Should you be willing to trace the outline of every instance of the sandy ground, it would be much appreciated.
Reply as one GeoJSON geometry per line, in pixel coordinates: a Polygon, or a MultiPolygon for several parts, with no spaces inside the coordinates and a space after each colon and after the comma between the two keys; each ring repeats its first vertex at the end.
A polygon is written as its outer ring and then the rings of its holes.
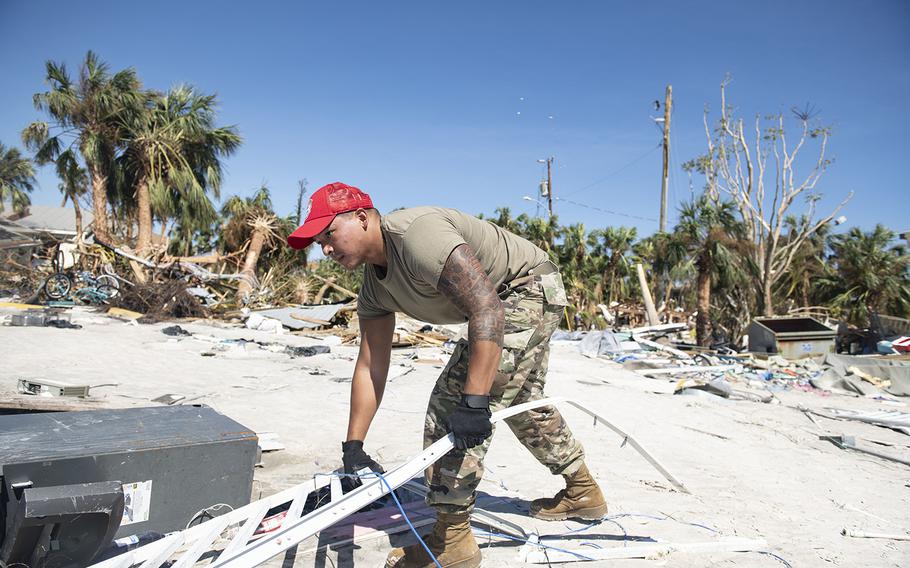
{"type": "MultiPolygon", "coordinates": [[[[845,434],[895,445],[883,450],[908,455],[910,436],[872,425],[819,418],[813,424],[796,405],[873,410],[899,408],[879,401],[796,391],[778,392],[776,404],[726,400],[715,397],[672,395],[672,381],[643,378],[611,362],[584,358],[571,343],[552,347],[548,393],[576,399],[628,431],[690,489],[690,495],[675,490],[654,468],[616,435],[572,407],[563,412],[587,451],[587,462],[607,494],[612,521],[589,527],[571,522],[544,523],[527,517],[527,500],[556,492],[562,483],[538,464],[504,427],[494,437],[480,491],[504,499],[495,509],[504,517],[544,536],[582,529],[560,547],[622,546],[622,535],[674,542],[707,542],[723,535],[765,539],[773,555],[754,553],[674,554],[659,559],[587,562],[592,566],[764,567],[781,566],[910,566],[910,541],[842,537],[844,527],[879,533],[905,533],[910,527],[910,467],[843,450],[818,439],[819,434],[845,434]]],[[[0,390],[13,391],[18,377],[53,378],[80,383],[119,382],[117,387],[99,387],[92,392],[116,404],[148,404],[147,400],[170,392],[193,397],[258,432],[275,432],[287,449],[264,455],[264,467],[257,469],[253,496],[266,495],[340,467],[340,444],[346,430],[349,382],[357,347],[331,346],[331,353],[301,359],[256,348],[211,352],[221,339],[245,338],[300,346],[321,344],[321,340],[287,335],[277,336],[220,323],[180,323],[194,338],[171,338],[160,331],[169,324],[138,325],[77,310],[72,320],[85,326],[80,330],[0,327],[0,390]]],[[[446,360],[439,348],[395,349],[387,394],[367,439],[367,450],[387,468],[406,461],[421,449],[424,408],[441,364],[410,362],[410,358],[446,360]]],[[[382,538],[323,554],[297,554],[295,566],[381,566],[390,542],[382,538]]],[[[484,567],[520,565],[517,543],[484,546],[484,567]]],[[[394,543],[408,542],[411,536],[394,537],[394,543]]]]}

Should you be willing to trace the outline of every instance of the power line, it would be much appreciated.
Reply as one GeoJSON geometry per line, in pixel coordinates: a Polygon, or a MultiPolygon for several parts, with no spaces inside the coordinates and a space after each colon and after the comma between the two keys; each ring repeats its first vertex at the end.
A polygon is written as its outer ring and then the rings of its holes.
{"type": "Polygon", "coordinates": [[[567,196],[571,196],[591,188],[603,182],[620,173],[648,156],[656,150],[661,147],[661,142],[643,154],[634,159],[623,166],[604,177],[597,180],[581,188],[566,194],[567,196]]]}
{"type": "Polygon", "coordinates": [[[554,199],[558,201],[563,201],[578,206],[618,216],[653,222],[658,222],[657,219],[639,216],[615,211],[581,203],[561,197],[555,197],[554,199]]]}

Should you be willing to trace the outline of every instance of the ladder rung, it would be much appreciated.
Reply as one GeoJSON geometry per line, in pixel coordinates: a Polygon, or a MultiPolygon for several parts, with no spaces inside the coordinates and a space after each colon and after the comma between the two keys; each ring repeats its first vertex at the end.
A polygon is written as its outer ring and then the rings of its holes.
{"type": "Polygon", "coordinates": [[[217,517],[206,522],[205,525],[211,525],[203,536],[198,539],[188,551],[184,553],[176,563],[170,568],[189,568],[195,564],[203,554],[210,550],[213,543],[230,523],[230,519],[227,515],[217,517]]]}
{"type": "Polygon", "coordinates": [[[289,522],[300,517],[305,506],[307,500],[311,492],[307,486],[300,486],[300,487],[297,493],[294,497],[289,509],[286,514],[282,526],[289,522]]]}
{"type": "Polygon", "coordinates": [[[139,568],[159,568],[161,564],[169,558],[177,550],[184,544],[185,540],[183,531],[172,534],[165,538],[165,541],[162,545],[161,549],[141,564],[139,568]]]}
{"type": "Polygon", "coordinates": [[[259,526],[270,507],[267,502],[261,502],[250,514],[237,533],[221,553],[220,558],[229,558],[233,556],[243,547],[248,543],[254,532],[259,526]]]}

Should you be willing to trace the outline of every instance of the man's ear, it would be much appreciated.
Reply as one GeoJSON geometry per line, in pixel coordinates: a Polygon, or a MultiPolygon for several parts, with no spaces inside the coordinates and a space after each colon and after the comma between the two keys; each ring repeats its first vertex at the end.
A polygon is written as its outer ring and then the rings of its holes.
{"type": "Polygon", "coordinates": [[[355,211],[355,215],[357,218],[363,230],[367,229],[369,225],[370,217],[368,213],[365,209],[359,209],[355,211]]]}

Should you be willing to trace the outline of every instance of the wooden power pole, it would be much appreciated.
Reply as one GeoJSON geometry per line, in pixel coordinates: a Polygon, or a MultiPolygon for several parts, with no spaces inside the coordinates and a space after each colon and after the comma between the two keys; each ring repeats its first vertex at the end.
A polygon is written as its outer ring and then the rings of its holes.
{"type": "Polygon", "coordinates": [[[554,159],[553,157],[549,157],[546,161],[547,165],[547,188],[548,206],[549,218],[552,219],[553,213],[553,191],[551,171],[551,166],[554,159]]]}
{"type": "Polygon", "coordinates": [[[666,95],[664,109],[663,142],[663,163],[660,210],[659,228],[660,232],[666,232],[669,166],[670,144],[671,111],[672,107],[672,85],[666,86],[666,95]]]}

